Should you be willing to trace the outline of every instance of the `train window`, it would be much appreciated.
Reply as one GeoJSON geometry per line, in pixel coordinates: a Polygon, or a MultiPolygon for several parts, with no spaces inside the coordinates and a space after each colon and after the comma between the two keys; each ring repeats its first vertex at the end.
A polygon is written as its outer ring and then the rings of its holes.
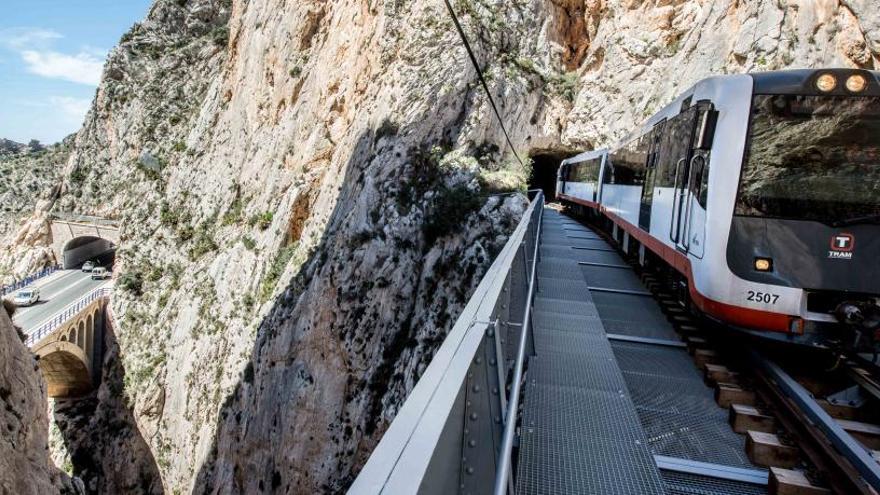
{"type": "Polygon", "coordinates": [[[736,214],[743,215],[817,221],[832,225],[880,221],[880,110],[880,97],[845,96],[755,95],[749,133],[749,142],[739,185],[736,214]]]}
{"type": "Polygon", "coordinates": [[[692,168],[696,176],[692,189],[698,203],[705,209],[707,206],[709,179],[709,164],[703,156],[697,156],[693,159],[692,168]]]}
{"type": "Polygon", "coordinates": [[[571,170],[567,181],[575,182],[592,183],[598,182],[599,173],[601,162],[601,157],[596,158],[570,164],[571,170]]]}
{"type": "Polygon", "coordinates": [[[631,141],[627,144],[610,155],[611,169],[608,183],[622,185],[643,185],[645,180],[647,155],[650,147],[650,137],[646,135],[631,141]]]}
{"type": "Polygon", "coordinates": [[[662,134],[659,155],[656,162],[655,187],[673,187],[675,182],[676,166],[681,160],[686,158],[690,150],[689,146],[693,129],[695,106],[667,121],[662,130],[662,134]]]}

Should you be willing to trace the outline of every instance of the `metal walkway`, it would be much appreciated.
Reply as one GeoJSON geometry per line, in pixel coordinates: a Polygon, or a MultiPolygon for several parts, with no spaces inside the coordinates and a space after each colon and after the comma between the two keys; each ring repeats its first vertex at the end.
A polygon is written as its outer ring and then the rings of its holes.
{"type": "Polygon", "coordinates": [[[757,495],[766,493],[767,471],[752,466],[745,457],[744,439],[729,428],[727,411],[715,405],[713,390],[703,383],[701,375],[665,314],[635,273],[603,237],[544,204],[541,192],[535,192],[528,210],[493,263],[348,492],[357,495],[443,494],[584,494],[757,495]]]}
{"type": "Polygon", "coordinates": [[[614,494],[659,493],[686,494],[766,494],[765,472],[750,464],[745,454],[744,439],[729,428],[726,410],[716,406],[712,390],[706,385],[669,321],[633,271],[608,244],[593,232],[552,209],[545,209],[533,322],[534,355],[529,361],[517,481],[517,494],[593,493],[614,494]],[[705,475],[713,470],[721,471],[721,477],[705,475]]]}
{"type": "Polygon", "coordinates": [[[573,493],[620,494],[664,494],[664,488],[636,410],[627,392],[627,386],[604,330],[600,315],[578,261],[622,264],[614,252],[590,250],[610,248],[606,243],[588,230],[549,208],[545,209],[538,267],[538,287],[534,303],[533,334],[535,355],[530,358],[526,384],[516,493],[525,495],[573,493]]]}

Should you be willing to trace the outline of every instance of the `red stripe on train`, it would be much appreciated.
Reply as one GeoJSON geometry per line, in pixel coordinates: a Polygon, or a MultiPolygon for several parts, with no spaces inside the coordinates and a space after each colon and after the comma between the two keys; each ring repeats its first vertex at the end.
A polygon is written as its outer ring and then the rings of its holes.
{"type": "Polygon", "coordinates": [[[795,326],[797,333],[803,333],[803,323],[800,318],[778,313],[769,312],[736,306],[713,300],[703,295],[696,290],[690,261],[686,255],[654,238],[648,233],[596,203],[561,194],[559,198],[598,210],[652,252],[661,258],[687,278],[690,296],[695,305],[703,312],[722,321],[733,325],[762,330],[787,333],[791,331],[793,321],[797,322],[795,326]]]}

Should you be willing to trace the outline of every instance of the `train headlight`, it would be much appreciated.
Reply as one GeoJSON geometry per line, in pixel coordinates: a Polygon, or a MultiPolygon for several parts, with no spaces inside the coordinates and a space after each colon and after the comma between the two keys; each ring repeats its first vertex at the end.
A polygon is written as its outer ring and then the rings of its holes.
{"type": "Polygon", "coordinates": [[[845,85],[847,89],[851,92],[860,92],[864,90],[867,86],[867,79],[863,75],[859,74],[854,74],[849,77],[846,81],[845,85]]]}
{"type": "Polygon", "coordinates": [[[828,73],[820,75],[816,81],[816,86],[820,91],[825,92],[829,92],[835,89],[837,85],[837,80],[834,75],[828,73]]]}
{"type": "Polygon", "coordinates": [[[760,258],[755,258],[754,265],[756,271],[764,272],[768,272],[772,270],[772,259],[759,257],[760,258]]]}

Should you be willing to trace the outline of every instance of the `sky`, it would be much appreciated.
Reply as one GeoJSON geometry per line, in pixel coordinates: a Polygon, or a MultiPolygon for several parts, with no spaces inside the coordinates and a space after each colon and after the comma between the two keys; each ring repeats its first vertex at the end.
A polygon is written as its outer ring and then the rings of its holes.
{"type": "Polygon", "coordinates": [[[0,137],[25,143],[34,138],[46,144],[55,143],[79,129],[94,97],[106,56],[133,24],[144,18],[153,0],[0,0],[0,117],[0,137]]]}

